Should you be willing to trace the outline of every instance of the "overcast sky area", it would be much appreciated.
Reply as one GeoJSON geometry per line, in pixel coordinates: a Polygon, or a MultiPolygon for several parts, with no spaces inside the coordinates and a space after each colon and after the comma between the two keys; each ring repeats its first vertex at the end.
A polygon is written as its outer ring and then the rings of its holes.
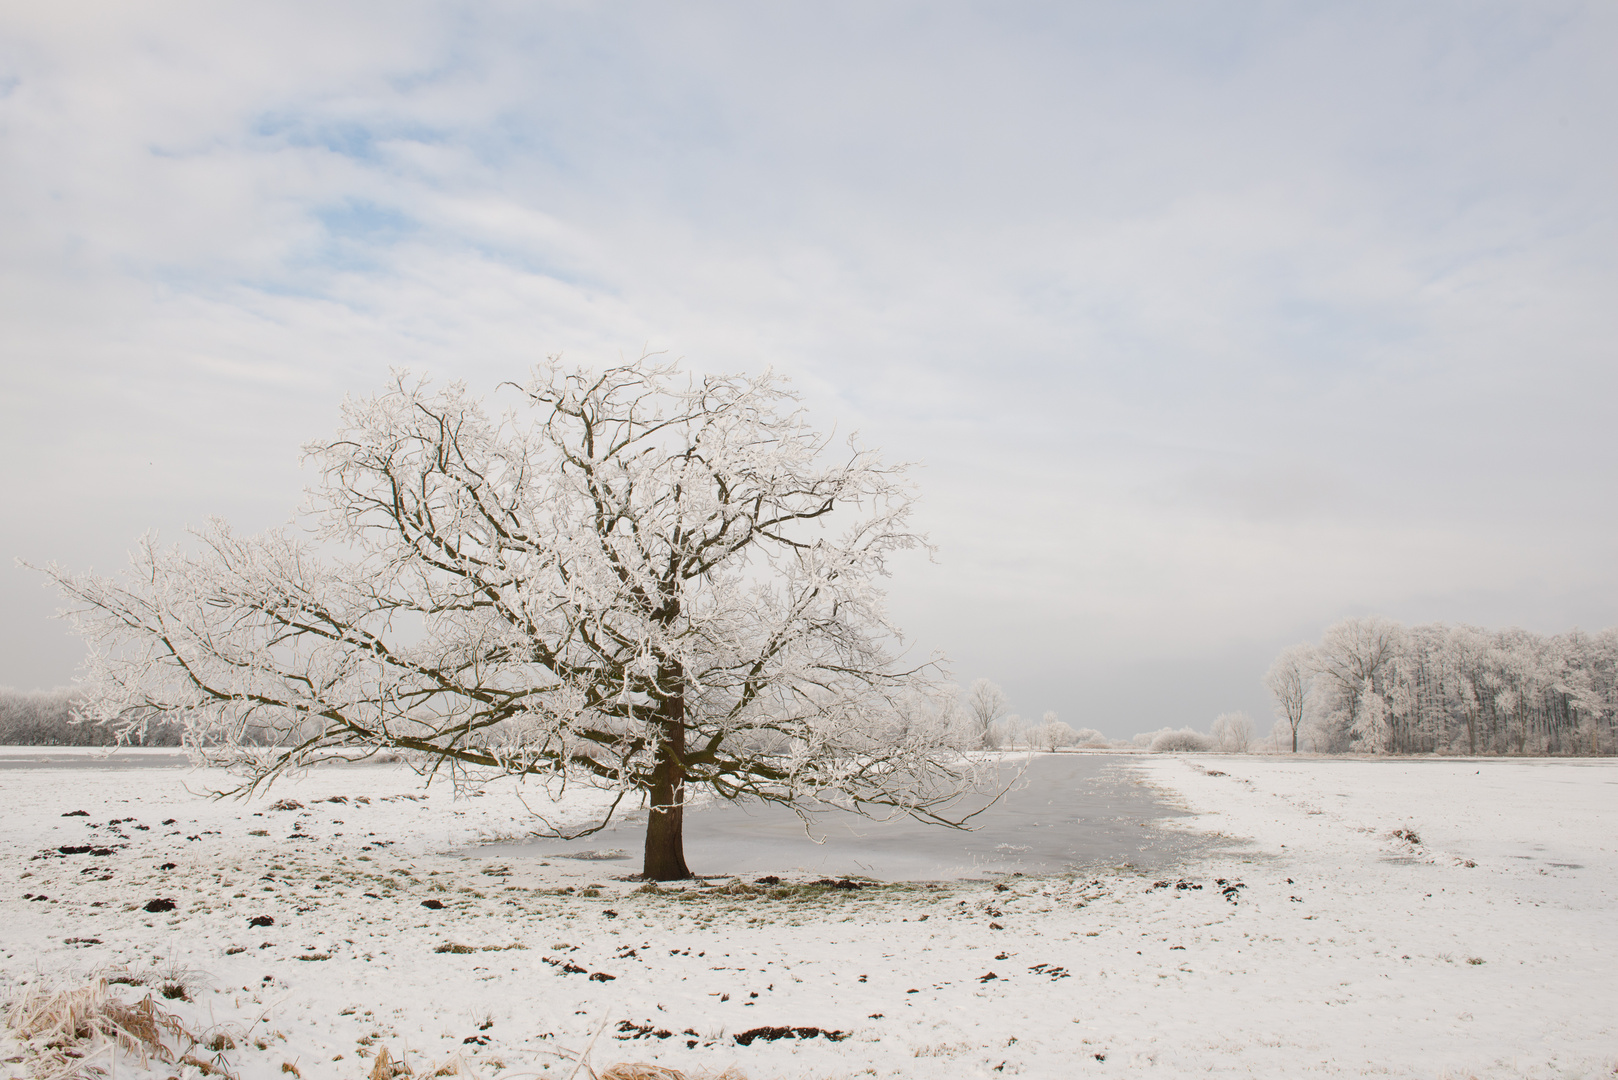
{"type": "Polygon", "coordinates": [[[890,459],[919,461],[920,521],[939,551],[895,564],[891,608],[919,652],[944,651],[959,681],[994,678],[1025,718],[1045,711],[1116,737],[1245,709],[1268,731],[1271,705],[1258,681],[1276,650],[1351,614],[1553,631],[1618,624],[1618,439],[1618,7],[1610,3],[894,4],[280,4],[10,4],[0,11],[0,441],[5,463],[0,521],[0,683],[26,689],[70,682],[83,649],[51,615],[61,602],[12,558],[113,571],[145,530],[175,541],[210,514],[251,533],[287,522],[311,480],[299,446],[333,432],[342,396],[374,393],[397,365],[489,392],[549,353],[595,365],[657,349],[697,370],[785,372],[821,427],[858,432],[890,459]]]}

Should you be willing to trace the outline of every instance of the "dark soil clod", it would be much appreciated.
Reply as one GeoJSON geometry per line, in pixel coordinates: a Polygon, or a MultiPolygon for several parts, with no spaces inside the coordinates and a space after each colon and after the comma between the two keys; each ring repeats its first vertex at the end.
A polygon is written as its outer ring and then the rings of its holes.
{"type": "Polygon", "coordinates": [[[755,1040],[774,1041],[785,1038],[807,1039],[818,1036],[833,1041],[841,1041],[847,1037],[848,1033],[840,1030],[829,1030],[811,1026],[805,1027],[777,1027],[768,1026],[751,1029],[733,1036],[737,1045],[748,1046],[755,1040]]]}
{"type": "Polygon", "coordinates": [[[177,905],[173,899],[152,899],[144,906],[144,910],[150,913],[158,913],[172,911],[176,909],[177,905]]]}

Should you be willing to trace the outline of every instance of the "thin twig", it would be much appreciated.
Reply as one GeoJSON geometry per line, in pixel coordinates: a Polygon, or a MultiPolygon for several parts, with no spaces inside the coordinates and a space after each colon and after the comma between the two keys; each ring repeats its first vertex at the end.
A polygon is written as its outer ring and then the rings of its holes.
{"type": "MultiPolygon", "coordinates": [[[[586,1063],[599,1036],[610,1022],[612,1014],[609,1010],[579,1058],[567,1080],[575,1080],[580,1067],[588,1067],[586,1063]]],[[[590,1076],[595,1077],[594,1070],[590,1068],[590,1076]]]]}

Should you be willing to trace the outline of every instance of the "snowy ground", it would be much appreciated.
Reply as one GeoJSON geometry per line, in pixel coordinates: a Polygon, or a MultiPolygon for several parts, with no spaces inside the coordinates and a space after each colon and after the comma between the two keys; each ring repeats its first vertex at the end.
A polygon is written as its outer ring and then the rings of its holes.
{"type": "MultiPolygon", "coordinates": [[[[528,812],[509,789],[461,801],[394,766],[319,771],[246,804],[202,797],[222,777],[199,771],[0,770],[0,969],[8,986],[120,971],[151,986],[189,981],[191,1001],[157,999],[198,1031],[228,1029],[240,1045],[223,1058],[243,1080],[281,1079],[284,1062],[306,1079],[366,1076],[383,1045],[418,1071],[461,1053],[480,1075],[569,1076],[574,1056],[605,1023],[591,1058],[597,1070],[616,1061],[653,1061],[698,1074],[734,1066],[749,1077],[1194,1075],[1599,1076],[1618,1065],[1618,763],[1607,761],[1376,761],[1198,756],[1134,758],[1144,777],[1198,814],[1170,826],[1223,833],[1231,847],[1163,877],[1116,872],[1033,880],[841,889],[757,886],[744,866],[741,881],[642,893],[619,863],[495,859],[457,854],[471,842],[526,833],[528,812]],[[783,1026],[846,1033],[842,1038],[735,1039],[754,1029],[783,1026]],[[149,900],[174,900],[172,912],[146,912],[149,900]]],[[[581,818],[591,807],[577,796],[556,813],[581,818]]]]}

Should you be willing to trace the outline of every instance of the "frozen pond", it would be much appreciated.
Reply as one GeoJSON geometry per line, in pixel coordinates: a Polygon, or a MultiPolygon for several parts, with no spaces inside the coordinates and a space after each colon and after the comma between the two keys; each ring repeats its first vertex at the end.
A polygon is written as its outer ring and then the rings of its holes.
{"type": "MultiPolygon", "coordinates": [[[[1071,868],[1132,866],[1143,869],[1162,867],[1209,846],[1208,840],[1155,827],[1154,821],[1187,813],[1166,803],[1154,789],[1142,784],[1132,756],[1068,753],[1012,757],[999,764],[999,787],[1016,779],[1012,790],[973,820],[974,829],[964,832],[920,823],[907,817],[875,822],[840,810],[817,815],[812,840],[795,814],[782,807],[718,802],[687,811],[685,833],[686,862],[696,874],[756,874],[797,872],[830,877],[862,875],[884,880],[949,880],[1022,872],[1037,875],[1071,868]]],[[[536,840],[478,847],[479,855],[597,859],[620,874],[640,869],[645,813],[632,813],[612,828],[575,841],[536,840]]],[[[973,810],[989,800],[981,797],[965,806],[973,810]]]]}

